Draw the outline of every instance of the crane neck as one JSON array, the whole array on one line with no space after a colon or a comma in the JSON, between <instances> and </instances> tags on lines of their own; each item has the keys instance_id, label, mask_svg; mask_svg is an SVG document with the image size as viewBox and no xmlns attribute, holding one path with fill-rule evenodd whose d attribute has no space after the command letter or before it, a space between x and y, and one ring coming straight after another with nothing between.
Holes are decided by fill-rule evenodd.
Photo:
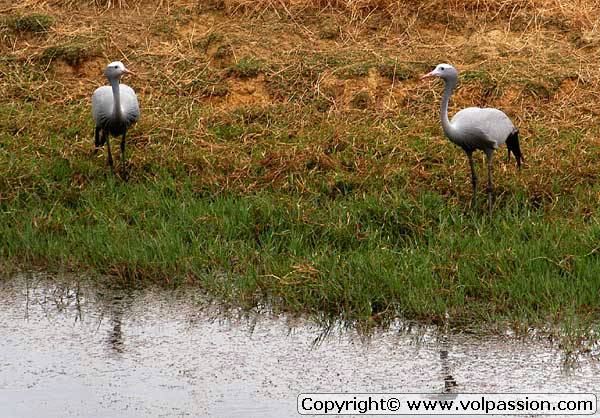
<instances>
[{"instance_id":1,"label":"crane neck","mask_svg":"<svg viewBox=\"0 0 600 418\"><path fill-rule=\"evenodd\" d=\"M445 80L445 86L443 98L441 103L440 116L442 127L446 135L451 140L453 140L455 131L449 120L448 115L448 106L450 98L455 88L457 83L457 79L452 79L448 80Z\"/></svg>"},{"instance_id":2,"label":"crane neck","mask_svg":"<svg viewBox=\"0 0 600 418\"><path fill-rule=\"evenodd\" d=\"M120 102L120 81L118 77L108 78L112 88L114 104L113 109L113 116L114 120L118 121L122 121L123 117L122 110Z\"/></svg>"}]
</instances>

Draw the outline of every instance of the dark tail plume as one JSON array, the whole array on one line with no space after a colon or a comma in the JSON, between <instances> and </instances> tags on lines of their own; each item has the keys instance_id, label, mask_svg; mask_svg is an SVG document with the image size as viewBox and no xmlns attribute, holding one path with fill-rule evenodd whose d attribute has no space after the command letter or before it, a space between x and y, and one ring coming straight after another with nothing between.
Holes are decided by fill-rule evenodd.
<instances>
[{"instance_id":1,"label":"dark tail plume","mask_svg":"<svg viewBox=\"0 0 600 418\"><path fill-rule=\"evenodd\" d=\"M520 170L521 166L521 161L524 161L520 148L518 134L519 132L516 128L508 137L506 141L508 152L508 157L510 160L510 153L512 152L517 162L517 166Z\"/></svg>"}]
</instances>

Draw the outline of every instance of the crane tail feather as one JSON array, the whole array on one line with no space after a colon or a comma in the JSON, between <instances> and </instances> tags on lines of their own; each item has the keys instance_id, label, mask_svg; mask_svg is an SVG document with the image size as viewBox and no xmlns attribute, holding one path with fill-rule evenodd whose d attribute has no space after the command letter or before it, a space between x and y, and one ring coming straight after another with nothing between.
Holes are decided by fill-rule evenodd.
<instances>
[{"instance_id":1,"label":"crane tail feather","mask_svg":"<svg viewBox=\"0 0 600 418\"><path fill-rule=\"evenodd\" d=\"M519 131L515 130L507 137L506 141L509 157L511 152L514 155L517 162L517 166L520 170L521 166L521 161L524 161L520 148L518 135Z\"/></svg>"}]
</instances>

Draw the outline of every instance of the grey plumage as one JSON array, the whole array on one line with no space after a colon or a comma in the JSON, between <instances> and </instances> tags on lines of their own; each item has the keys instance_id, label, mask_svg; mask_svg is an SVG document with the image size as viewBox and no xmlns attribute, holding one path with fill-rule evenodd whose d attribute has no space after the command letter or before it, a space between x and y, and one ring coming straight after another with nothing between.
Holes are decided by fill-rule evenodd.
<instances>
[{"instance_id":1,"label":"grey plumage","mask_svg":"<svg viewBox=\"0 0 600 418\"><path fill-rule=\"evenodd\" d=\"M433 70L421 78L438 77L444 80L445 84L444 94L441 105L440 115L442 127L447 137L466 152L470 163L473 190L472 207L476 202L477 178L472 154L476 150L482 150L486 155L488 167L488 208L491 215L492 209L492 195L493 191L492 172L492 164L493 152L502 145L506 143L509 159L511 151L517 160L517 165L520 169L522 157L518 139L518 130L505 113L497 109L470 107L457 112L450 122L448 118L448 103L458 80L458 71L452 66L448 64L440 64Z\"/></svg>"},{"instance_id":2,"label":"grey plumage","mask_svg":"<svg viewBox=\"0 0 600 418\"><path fill-rule=\"evenodd\" d=\"M121 75L130 73L120 61L109 63L104 72L111 86L103 86L96 89L92 97L92 115L95 122L95 144L96 148L107 144L107 161L114 175L114 169L110 146L109 136L121 137L121 169L125 174L125 140L127 129L139 119L140 113L138 101L135 92L128 86L120 83Z\"/></svg>"}]
</instances>

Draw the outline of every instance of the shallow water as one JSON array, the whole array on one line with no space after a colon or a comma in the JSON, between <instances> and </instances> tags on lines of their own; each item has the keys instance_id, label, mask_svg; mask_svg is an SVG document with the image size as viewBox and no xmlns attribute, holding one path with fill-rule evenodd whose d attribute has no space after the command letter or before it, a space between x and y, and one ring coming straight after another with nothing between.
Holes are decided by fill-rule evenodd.
<instances>
[{"instance_id":1,"label":"shallow water","mask_svg":"<svg viewBox=\"0 0 600 418\"><path fill-rule=\"evenodd\" d=\"M433 329L423 328L409 330L399 324L386 331L377 332L367 338L349 330L335 329L324 332L323 328L305 321L259 314L247 316L223 315L194 289L177 291L116 289L62 280L50 280L32 274L0 282L0 417L171 417L175 416L244 417L296 417L296 397L301 392L592 392L600 393L600 364L589 356L566 362L563 353L542 342L518 340L506 337L477 337L459 334L441 335Z\"/></svg>"}]
</instances>

